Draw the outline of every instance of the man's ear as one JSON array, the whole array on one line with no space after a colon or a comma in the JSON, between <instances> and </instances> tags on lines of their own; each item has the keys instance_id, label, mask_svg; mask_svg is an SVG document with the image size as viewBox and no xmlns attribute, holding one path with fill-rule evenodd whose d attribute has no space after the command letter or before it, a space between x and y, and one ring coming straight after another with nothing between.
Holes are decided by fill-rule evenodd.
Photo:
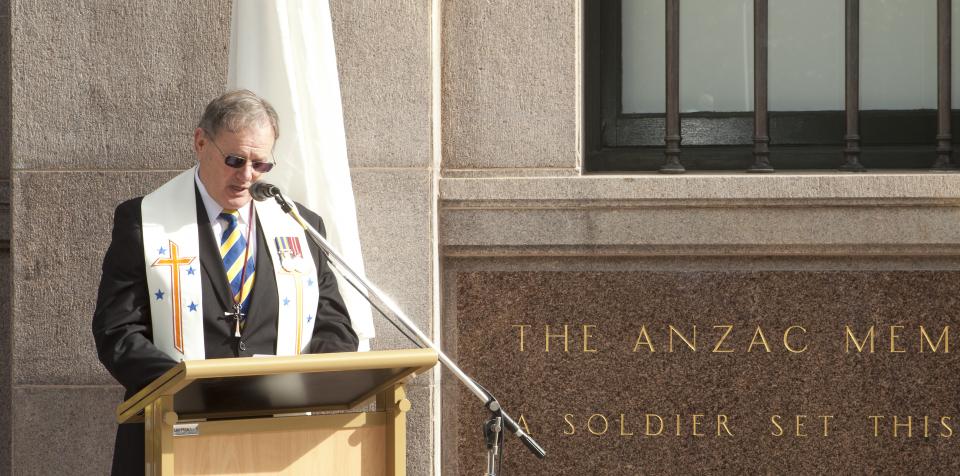
<instances>
[{"instance_id":1,"label":"man's ear","mask_svg":"<svg viewBox=\"0 0 960 476\"><path fill-rule=\"evenodd\" d=\"M195 154L199 155L204 146L206 146L206 142L207 140L206 135L203 129L198 127L194 130L193 146Z\"/></svg>"}]
</instances>

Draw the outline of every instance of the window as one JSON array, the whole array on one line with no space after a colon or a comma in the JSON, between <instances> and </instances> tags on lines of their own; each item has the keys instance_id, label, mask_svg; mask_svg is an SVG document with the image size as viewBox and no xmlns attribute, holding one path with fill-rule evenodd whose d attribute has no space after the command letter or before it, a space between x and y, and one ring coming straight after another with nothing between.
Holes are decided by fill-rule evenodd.
<instances>
[{"instance_id":1,"label":"window","mask_svg":"<svg viewBox=\"0 0 960 476\"><path fill-rule=\"evenodd\" d=\"M772 171L776 169L948 169L952 152L951 139L960 132L955 108L960 102L950 94L953 85L960 89L959 75L951 74L952 54L950 28L952 14L960 12L949 0L888 0L883 2L848 0L587 0L584 5L585 39L584 123L587 152L585 171L634 171L735 170Z\"/></svg>"}]
</instances>

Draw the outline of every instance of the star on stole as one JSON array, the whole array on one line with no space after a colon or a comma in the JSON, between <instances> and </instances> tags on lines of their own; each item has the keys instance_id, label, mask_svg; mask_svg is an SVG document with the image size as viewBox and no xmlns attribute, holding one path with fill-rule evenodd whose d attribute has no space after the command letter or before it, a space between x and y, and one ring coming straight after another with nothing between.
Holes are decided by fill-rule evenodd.
<instances>
[{"instance_id":1,"label":"star on stole","mask_svg":"<svg viewBox=\"0 0 960 476\"><path fill-rule=\"evenodd\" d=\"M308 314L307 322L309 323L312 322L313 316Z\"/></svg>"},{"instance_id":2,"label":"star on stole","mask_svg":"<svg viewBox=\"0 0 960 476\"><path fill-rule=\"evenodd\" d=\"M286 297L284 297L283 301L283 305L286 306L289 304L290 300Z\"/></svg>"},{"instance_id":3,"label":"star on stole","mask_svg":"<svg viewBox=\"0 0 960 476\"><path fill-rule=\"evenodd\" d=\"M164 294L162 290L158 290L155 294L156 298L158 301L163 299Z\"/></svg>"},{"instance_id":4,"label":"star on stole","mask_svg":"<svg viewBox=\"0 0 960 476\"><path fill-rule=\"evenodd\" d=\"M166 249L165 248L161 246L159 249L158 254L163 255L167 254L166 253Z\"/></svg>"},{"instance_id":5,"label":"star on stole","mask_svg":"<svg viewBox=\"0 0 960 476\"><path fill-rule=\"evenodd\" d=\"M188 307L189 310L192 311L197 311L197 304L193 302L191 302Z\"/></svg>"},{"instance_id":6,"label":"star on stole","mask_svg":"<svg viewBox=\"0 0 960 476\"><path fill-rule=\"evenodd\" d=\"M311 277L307 280L307 284L308 286L312 286L314 283L314 282Z\"/></svg>"},{"instance_id":7,"label":"star on stole","mask_svg":"<svg viewBox=\"0 0 960 476\"><path fill-rule=\"evenodd\" d=\"M191 266L187 269L187 274L190 275L194 275L196 270Z\"/></svg>"}]
</instances>

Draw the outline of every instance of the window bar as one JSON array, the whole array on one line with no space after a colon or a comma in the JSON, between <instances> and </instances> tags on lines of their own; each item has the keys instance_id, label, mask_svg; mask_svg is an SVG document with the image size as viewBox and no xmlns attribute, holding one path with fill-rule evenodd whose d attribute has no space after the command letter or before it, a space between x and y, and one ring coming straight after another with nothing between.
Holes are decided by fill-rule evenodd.
<instances>
[{"instance_id":1,"label":"window bar","mask_svg":"<svg viewBox=\"0 0 960 476\"><path fill-rule=\"evenodd\" d=\"M955 168L952 162L951 107L952 102L951 79L951 0L938 0L937 8L938 28L938 129L936 138L937 142L937 158L932 168L938 170L947 170Z\"/></svg>"},{"instance_id":2,"label":"window bar","mask_svg":"<svg viewBox=\"0 0 960 476\"><path fill-rule=\"evenodd\" d=\"M684 173L685 169L679 160L681 136L679 109L679 6L680 0L665 0L666 22L665 28L666 34L666 97L665 132L665 162L658 172L675 174Z\"/></svg>"},{"instance_id":3,"label":"window bar","mask_svg":"<svg viewBox=\"0 0 960 476\"><path fill-rule=\"evenodd\" d=\"M844 163L840 168L841 171L861 172L867 170L859 163L860 147L859 124L859 0L846 0L845 13L845 103L846 133L844 139L845 144L843 149Z\"/></svg>"},{"instance_id":4,"label":"window bar","mask_svg":"<svg viewBox=\"0 0 960 476\"><path fill-rule=\"evenodd\" d=\"M753 152L754 160L746 172L773 172L774 170L769 161L768 100L768 0L754 0L754 123Z\"/></svg>"}]
</instances>

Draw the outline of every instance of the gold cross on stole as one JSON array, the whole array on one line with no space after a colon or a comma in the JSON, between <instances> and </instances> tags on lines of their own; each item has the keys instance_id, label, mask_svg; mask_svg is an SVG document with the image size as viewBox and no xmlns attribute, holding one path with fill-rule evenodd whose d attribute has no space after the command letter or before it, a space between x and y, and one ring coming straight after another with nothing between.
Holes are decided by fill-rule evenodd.
<instances>
[{"instance_id":1,"label":"gold cross on stole","mask_svg":"<svg viewBox=\"0 0 960 476\"><path fill-rule=\"evenodd\" d=\"M178 252L178 247L173 241L168 241L170 256L158 258L152 265L153 267L162 266L171 266L172 286L171 292L172 296L172 310L174 325L174 347L183 354L182 315L180 285L180 266L192 263L195 257L179 257Z\"/></svg>"}]
</instances>

